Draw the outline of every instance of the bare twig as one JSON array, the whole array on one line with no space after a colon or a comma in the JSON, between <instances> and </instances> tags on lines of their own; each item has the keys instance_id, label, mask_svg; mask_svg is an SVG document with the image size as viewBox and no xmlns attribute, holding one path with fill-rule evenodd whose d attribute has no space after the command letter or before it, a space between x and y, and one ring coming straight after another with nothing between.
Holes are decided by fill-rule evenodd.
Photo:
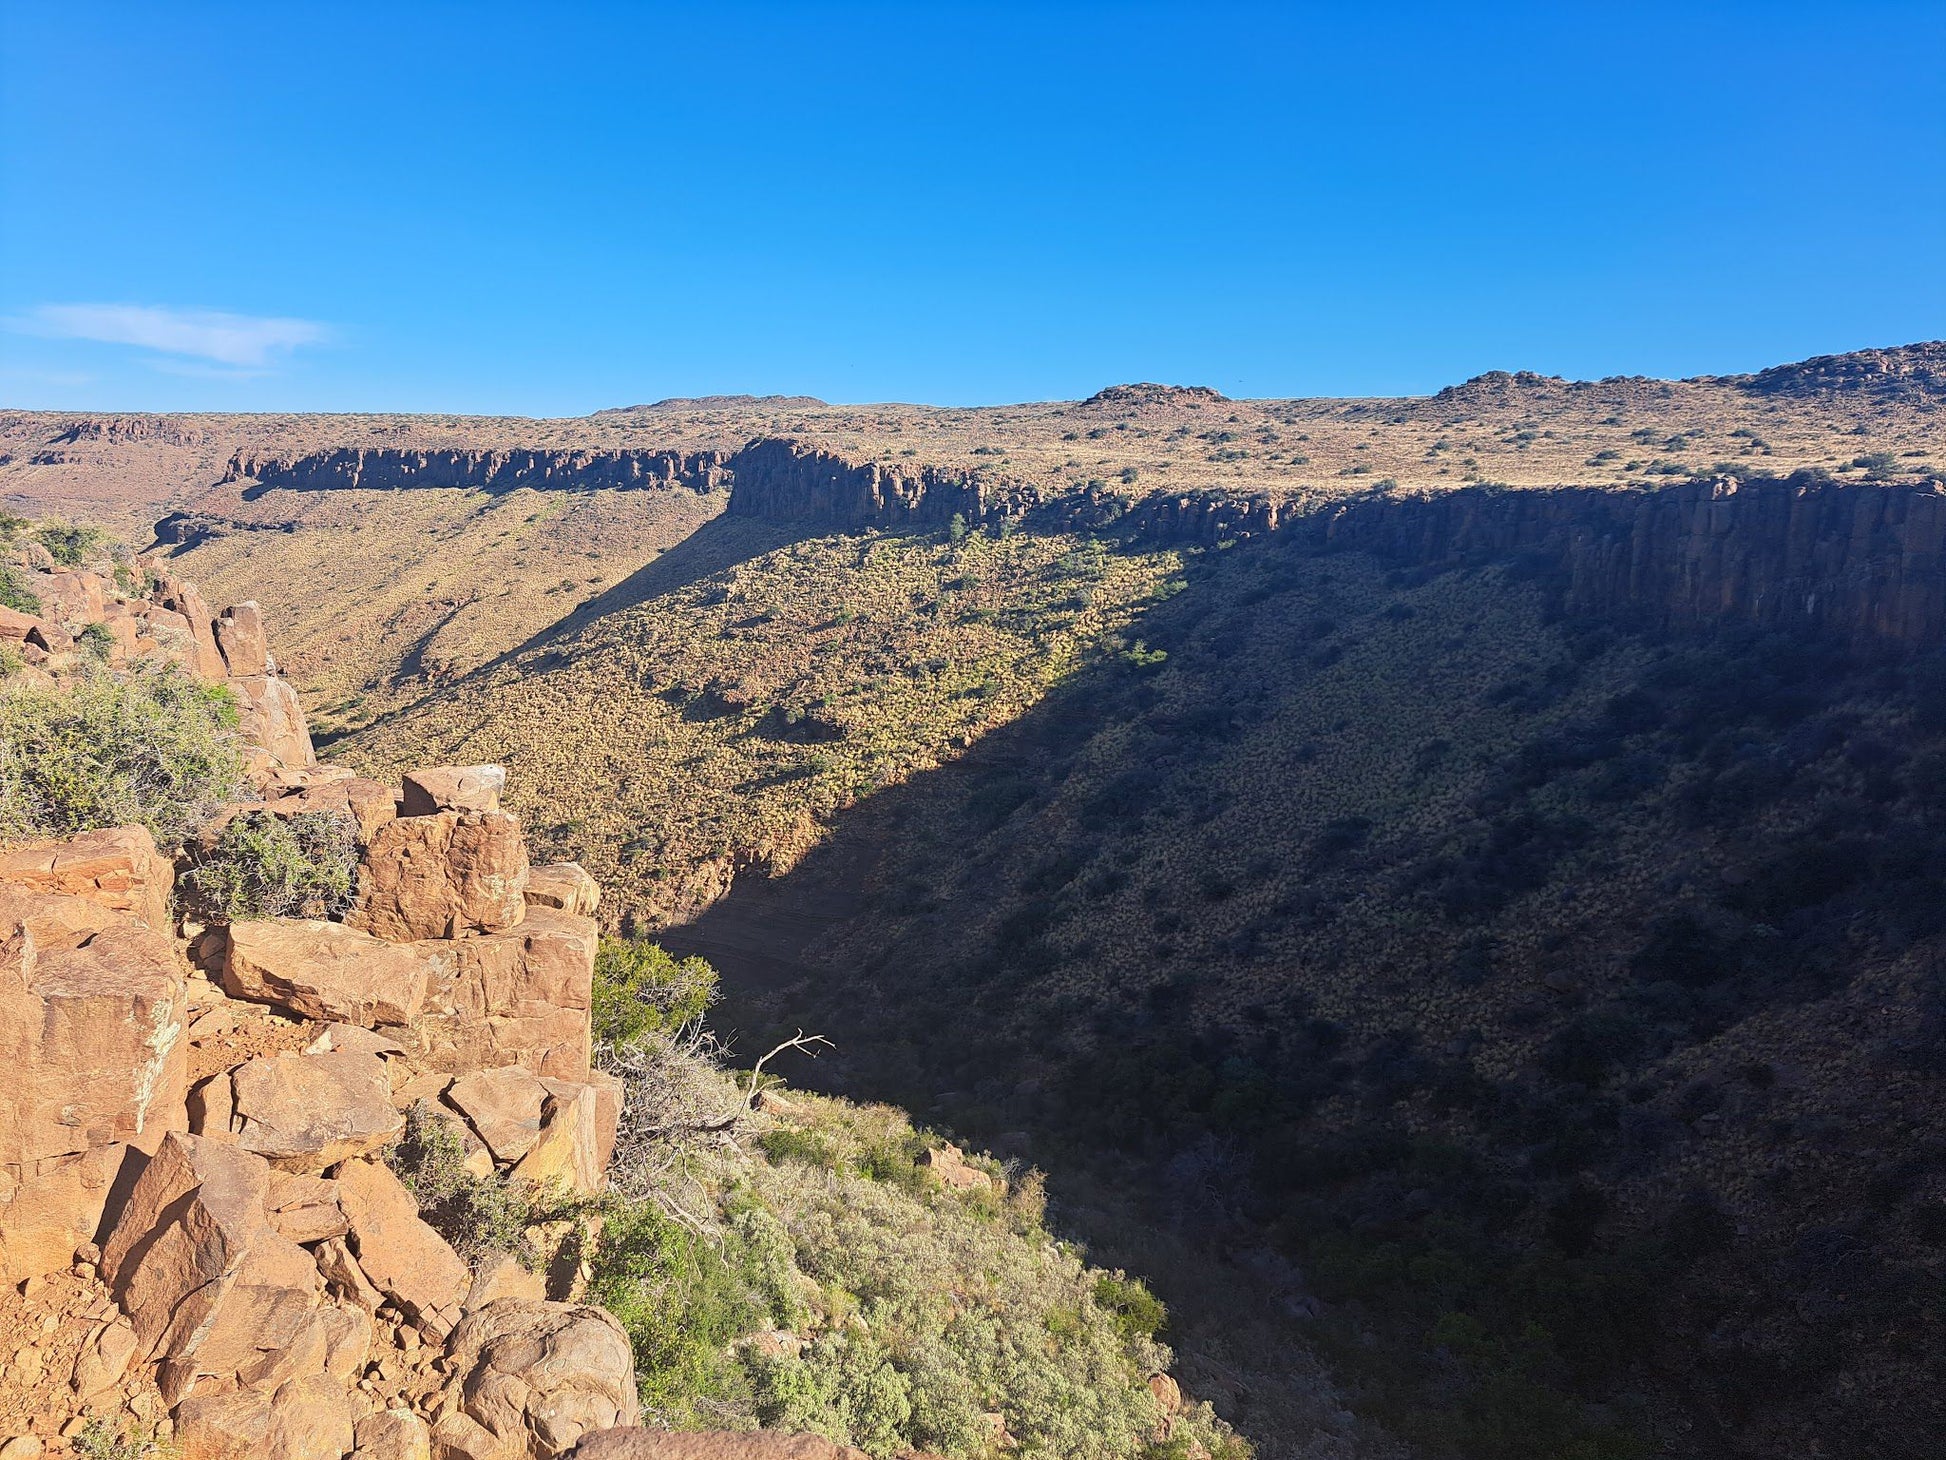
<instances>
[{"instance_id":1,"label":"bare twig","mask_svg":"<svg viewBox=\"0 0 1946 1460\"><path fill-rule=\"evenodd\" d=\"M794 1036L779 1044L757 1060L752 1067L743 1106L746 1112L752 1109L760 1088L759 1081L764 1065L771 1059L789 1049L795 1049L805 1052L811 1058L817 1057L813 1046L835 1047L829 1039L821 1035L806 1035L800 1028Z\"/></svg>"}]
</instances>

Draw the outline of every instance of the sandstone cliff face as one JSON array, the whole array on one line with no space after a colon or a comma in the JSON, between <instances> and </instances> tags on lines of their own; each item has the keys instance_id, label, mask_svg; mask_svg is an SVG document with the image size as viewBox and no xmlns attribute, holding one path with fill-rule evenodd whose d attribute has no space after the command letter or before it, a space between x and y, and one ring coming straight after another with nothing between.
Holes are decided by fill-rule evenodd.
<instances>
[{"instance_id":1,"label":"sandstone cliff face","mask_svg":"<svg viewBox=\"0 0 1946 1460\"><path fill-rule=\"evenodd\" d=\"M1036 488L982 473L926 465L906 468L874 461L857 462L798 441L772 438L755 441L731 456L727 463L732 487L729 511L734 515L793 520L850 528L944 525L956 514L971 525L1002 516L1017 516L1040 500Z\"/></svg>"},{"instance_id":2,"label":"sandstone cliff face","mask_svg":"<svg viewBox=\"0 0 1946 1460\"><path fill-rule=\"evenodd\" d=\"M427 450L339 448L290 458L240 453L231 459L223 482L251 480L263 487L295 490L449 488L504 492L523 487L537 489L633 489L685 487L704 492L723 482L724 459L721 453L636 450Z\"/></svg>"},{"instance_id":3,"label":"sandstone cliff face","mask_svg":"<svg viewBox=\"0 0 1946 1460\"><path fill-rule=\"evenodd\" d=\"M1645 491L1563 488L1541 491L1471 488L1425 498L1372 497L1307 512L1292 512L1273 502L1200 495L1150 499L1131 514L1130 530L1150 541L1208 543L1277 533L1322 551L1364 551L1412 565L1431 567L1529 553L1566 578L1566 605L1577 612L1637 614L1666 627L1728 619L1775 628L1798 627L1832 633L1858 645L1933 646L1946 634L1946 493L1937 488L1722 478Z\"/></svg>"}]
</instances>

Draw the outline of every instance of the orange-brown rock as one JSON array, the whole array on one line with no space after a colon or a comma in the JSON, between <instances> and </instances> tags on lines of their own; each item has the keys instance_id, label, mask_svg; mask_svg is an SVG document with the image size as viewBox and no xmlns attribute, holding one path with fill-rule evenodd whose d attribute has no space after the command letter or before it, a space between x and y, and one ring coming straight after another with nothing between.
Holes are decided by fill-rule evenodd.
<instances>
[{"instance_id":1,"label":"orange-brown rock","mask_svg":"<svg viewBox=\"0 0 1946 1460\"><path fill-rule=\"evenodd\" d=\"M282 678L266 675L233 677L227 682L239 700L239 733L245 744L256 752L246 758L248 771L257 779L266 780L279 770L312 765L315 757L303 711L294 690Z\"/></svg>"},{"instance_id":2,"label":"orange-brown rock","mask_svg":"<svg viewBox=\"0 0 1946 1460\"><path fill-rule=\"evenodd\" d=\"M9 1281L66 1265L76 1246L90 1238L128 1146L150 1151L168 1130L182 1127L188 1046L182 1038L185 969L167 940L90 901L0 886L0 1064L11 1076L0 1086L0 1265Z\"/></svg>"},{"instance_id":3,"label":"orange-brown rock","mask_svg":"<svg viewBox=\"0 0 1946 1460\"><path fill-rule=\"evenodd\" d=\"M31 842L0 850L0 882L41 891L85 898L113 910L123 912L160 933L170 928L170 898L174 882L174 866L158 852L149 830L138 825L87 832L64 839Z\"/></svg>"},{"instance_id":4,"label":"orange-brown rock","mask_svg":"<svg viewBox=\"0 0 1946 1460\"><path fill-rule=\"evenodd\" d=\"M322 1375L291 1378L270 1392L247 1390L191 1395L176 1412L176 1446L188 1460L338 1460L354 1446L353 1414L345 1385L333 1376Z\"/></svg>"},{"instance_id":5,"label":"orange-brown rock","mask_svg":"<svg viewBox=\"0 0 1946 1460\"><path fill-rule=\"evenodd\" d=\"M141 1354L159 1363L158 1384L171 1403L207 1381L213 1390L235 1383L265 1389L287 1377L286 1367L304 1367L314 1344L321 1355L318 1268L308 1252L274 1231L266 1207L272 1170L261 1158L232 1146L174 1132L165 1138L132 1190L103 1252L102 1269L135 1332Z\"/></svg>"},{"instance_id":6,"label":"orange-brown rock","mask_svg":"<svg viewBox=\"0 0 1946 1460\"><path fill-rule=\"evenodd\" d=\"M431 1447L430 1431L424 1420L409 1412L393 1410L368 1415L357 1421L354 1434L356 1460L430 1460Z\"/></svg>"},{"instance_id":7,"label":"orange-brown rock","mask_svg":"<svg viewBox=\"0 0 1946 1460\"><path fill-rule=\"evenodd\" d=\"M359 903L346 922L380 937L403 941L505 931L518 925L524 916L528 860L518 821L502 812L445 812L400 818L380 828L371 839L360 869Z\"/></svg>"},{"instance_id":8,"label":"orange-brown rock","mask_svg":"<svg viewBox=\"0 0 1946 1460\"><path fill-rule=\"evenodd\" d=\"M544 1111L550 1094L538 1076L516 1064L466 1075L452 1082L444 1098L462 1113L499 1163L511 1164L523 1158L541 1137Z\"/></svg>"},{"instance_id":9,"label":"orange-brown rock","mask_svg":"<svg viewBox=\"0 0 1946 1460\"><path fill-rule=\"evenodd\" d=\"M215 640L211 612L196 586L165 575L158 575L157 598L164 607L179 614L189 626L194 646L192 669L206 679L221 679L227 674L227 667Z\"/></svg>"},{"instance_id":10,"label":"orange-brown rock","mask_svg":"<svg viewBox=\"0 0 1946 1460\"><path fill-rule=\"evenodd\" d=\"M422 1062L432 1069L458 1073L518 1064L537 1074L565 1080L585 1080L589 1074L591 990L599 930L593 920L537 906L518 929L450 943L451 965L433 975L417 1030L424 1043Z\"/></svg>"},{"instance_id":11,"label":"orange-brown rock","mask_svg":"<svg viewBox=\"0 0 1946 1460\"><path fill-rule=\"evenodd\" d=\"M262 1156L282 1172L315 1173L346 1158L371 1152L390 1142L403 1127L403 1119L392 1104L390 1084L383 1059L372 1053L344 1050L317 1054L283 1054L250 1060L233 1072L232 1126L238 1146Z\"/></svg>"},{"instance_id":12,"label":"orange-brown rock","mask_svg":"<svg viewBox=\"0 0 1946 1460\"><path fill-rule=\"evenodd\" d=\"M104 579L92 572L58 567L51 572L34 575L29 586L42 603L42 617L73 633L103 617L106 601Z\"/></svg>"},{"instance_id":13,"label":"orange-brown rock","mask_svg":"<svg viewBox=\"0 0 1946 1460\"><path fill-rule=\"evenodd\" d=\"M499 765L431 767L408 772L402 778L401 813L406 816L422 816L444 811L499 811L499 796L504 789L507 772Z\"/></svg>"},{"instance_id":14,"label":"orange-brown rock","mask_svg":"<svg viewBox=\"0 0 1946 1460\"><path fill-rule=\"evenodd\" d=\"M349 1248L371 1285L391 1298L429 1337L444 1339L458 1321L472 1277L464 1263L436 1232L419 1218L416 1201L386 1166L367 1160L351 1160L335 1168L339 1202L350 1227Z\"/></svg>"},{"instance_id":15,"label":"orange-brown rock","mask_svg":"<svg viewBox=\"0 0 1946 1460\"><path fill-rule=\"evenodd\" d=\"M390 943L345 925L319 920L272 919L238 923L229 927L222 963L222 985L232 997L267 1003L311 1019L338 1021L369 1027L407 1025L421 1013L431 978L450 974L450 963L437 952Z\"/></svg>"},{"instance_id":16,"label":"orange-brown rock","mask_svg":"<svg viewBox=\"0 0 1946 1460\"><path fill-rule=\"evenodd\" d=\"M592 1195L600 1191L602 1174L599 1152L596 1087L587 1084L551 1080L545 1081L546 1105L538 1138L514 1166L513 1175L541 1187L548 1187L579 1195Z\"/></svg>"},{"instance_id":17,"label":"orange-brown rock","mask_svg":"<svg viewBox=\"0 0 1946 1460\"><path fill-rule=\"evenodd\" d=\"M629 1340L614 1319L598 1308L509 1298L492 1302L466 1315L450 1338L447 1355L461 1379L462 1413L516 1454L548 1460L570 1453L585 1436L620 1425L632 1425L640 1415Z\"/></svg>"},{"instance_id":18,"label":"orange-brown rock","mask_svg":"<svg viewBox=\"0 0 1946 1460\"><path fill-rule=\"evenodd\" d=\"M306 1245L348 1234L349 1224L338 1202L338 1188L335 1182L318 1177L272 1170L266 1197L267 1215L274 1229L289 1240Z\"/></svg>"},{"instance_id":19,"label":"orange-brown rock","mask_svg":"<svg viewBox=\"0 0 1946 1460\"><path fill-rule=\"evenodd\" d=\"M995 1186L995 1179L988 1173L968 1163L961 1148L946 1142L941 1147L925 1152L919 1159L919 1164L926 1168L944 1185L953 1190L982 1190Z\"/></svg>"},{"instance_id":20,"label":"orange-brown rock","mask_svg":"<svg viewBox=\"0 0 1946 1460\"><path fill-rule=\"evenodd\" d=\"M525 896L529 906L544 906L583 916L592 916L599 905L600 889L592 876L575 861L531 866Z\"/></svg>"},{"instance_id":21,"label":"orange-brown rock","mask_svg":"<svg viewBox=\"0 0 1946 1460\"><path fill-rule=\"evenodd\" d=\"M36 616L0 605L0 639L7 639L17 642L25 642L29 636L40 624L41 620Z\"/></svg>"},{"instance_id":22,"label":"orange-brown rock","mask_svg":"<svg viewBox=\"0 0 1946 1460\"><path fill-rule=\"evenodd\" d=\"M359 841L368 843L379 829L398 815L397 796L392 788L368 779L347 776L291 790L267 803L267 809L277 816L286 817L308 812L343 812L350 815L358 825Z\"/></svg>"},{"instance_id":23,"label":"orange-brown rock","mask_svg":"<svg viewBox=\"0 0 1946 1460\"><path fill-rule=\"evenodd\" d=\"M575 1460L867 1460L865 1452L815 1436L762 1432L755 1433L711 1432L671 1433L628 1427L597 1432L585 1438L575 1452Z\"/></svg>"},{"instance_id":24,"label":"orange-brown rock","mask_svg":"<svg viewBox=\"0 0 1946 1460\"><path fill-rule=\"evenodd\" d=\"M271 672L263 617L259 605L254 600L229 607L214 625L216 642L231 677L261 676Z\"/></svg>"},{"instance_id":25,"label":"orange-brown rock","mask_svg":"<svg viewBox=\"0 0 1946 1460\"><path fill-rule=\"evenodd\" d=\"M475 1273L465 1303L465 1310L469 1312L503 1298L517 1298L538 1303L545 1299L545 1281L541 1274L529 1271L513 1258L504 1254L484 1262Z\"/></svg>"}]
</instances>

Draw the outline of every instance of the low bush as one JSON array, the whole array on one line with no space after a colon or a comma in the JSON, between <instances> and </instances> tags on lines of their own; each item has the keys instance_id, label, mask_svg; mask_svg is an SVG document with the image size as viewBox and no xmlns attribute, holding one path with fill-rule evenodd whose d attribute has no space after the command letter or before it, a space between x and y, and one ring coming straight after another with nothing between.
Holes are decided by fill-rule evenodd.
<instances>
[{"instance_id":1,"label":"low bush","mask_svg":"<svg viewBox=\"0 0 1946 1460\"><path fill-rule=\"evenodd\" d=\"M7 564L0 564L0 606L28 614L39 614L42 608L41 599L26 587L18 570Z\"/></svg>"},{"instance_id":2,"label":"low bush","mask_svg":"<svg viewBox=\"0 0 1946 1460\"><path fill-rule=\"evenodd\" d=\"M58 564L70 567L79 567L102 548L104 537L100 530L73 524L52 523L41 526L36 537Z\"/></svg>"},{"instance_id":3,"label":"low bush","mask_svg":"<svg viewBox=\"0 0 1946 1460\"><path fill-rule=\"evenodd\" d=\"M356 822L346 813L333 811L305 812L285 819L263 811L242 813L229 820L215 846L201 855L185 880L186 889L210 921L232 922L275 917L340 918L350 908L355 891L358 855Z\"/></svg>"},{"instance_id":4,"label":"low bush","mask_svg":"<svg viewBox=\"0 0 1946 1460\"><path fill-rule=\"evenodd\" d=\"M542 1215L535 1210L536 1188L494 1176L481 1178L466 1169L467 1148L454 1118L443 1117L423 1100L407 1111L404 1132L385 1153L387 1163L418 1202L420 1217L468 1261L501 1252L529 1262L534 1254L524 1239L525 1229Z\"/></svg>"},{"instance_id":5,"label":"low bush","mask_svg":"<svg viewBox=\"0 0 1946 1460\"><path fill-rule=\"evenodd\" d=\"M98 670L60 688L0 690L0 837L62 835L124 824L143 823L162 842L174 842L207 818L217 805L238 795L243 765L235 731L239 715L227 687L202 684L172 666L116 677Z\"/></svg>"}]
</instances>

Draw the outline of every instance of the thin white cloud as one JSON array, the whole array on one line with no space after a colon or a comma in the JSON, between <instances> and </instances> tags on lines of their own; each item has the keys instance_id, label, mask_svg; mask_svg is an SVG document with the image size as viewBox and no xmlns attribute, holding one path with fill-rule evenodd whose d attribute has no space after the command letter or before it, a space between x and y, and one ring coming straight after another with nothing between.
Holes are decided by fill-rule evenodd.
<instances>
[{"instance_id":1,"label":"thin white cloud","mask_svg":"<svg viewBox=\"0 0 1946 1460\"><path fill-rule=\"evenodd\" d=\"M34 307L18 324L24 331L38 335L133 346L167 356L206 361L236 370L257 371L269 368L296 349L329 340L330 328L319 322L293 318L251 316L225 312L120 304L48 304Z\"/></svg>"}]
</instances>

